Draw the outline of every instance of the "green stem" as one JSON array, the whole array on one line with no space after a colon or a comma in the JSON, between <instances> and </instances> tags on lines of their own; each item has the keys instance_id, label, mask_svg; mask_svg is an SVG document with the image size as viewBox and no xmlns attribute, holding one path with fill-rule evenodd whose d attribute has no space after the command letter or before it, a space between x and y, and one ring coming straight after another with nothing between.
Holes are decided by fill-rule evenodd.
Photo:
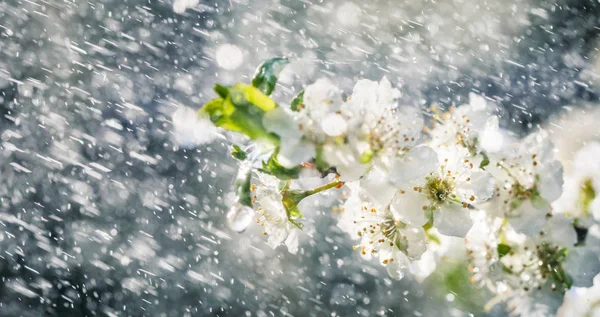
<instances>
[{"instance_id":1,"label":"green stem","mask_svg":"<svg viewBox=\"0 0 600 317\"><path fill-rule=\"evenodd\" d=\"M336 179L330 183L317 187L313 189L304 191L302 190L293 190L285 189L281 192L282 196L282 202L286 211L286 213L290 222L302 230L302 224L296 220L304 217L298 207L298 205L303 199L307 197L324 191L339 186L344 183Z\"/></svg>"},{"instance_id":2,"label":"green stem","mask_svg":"<svg viewBox=\"0 0 600 317\"><path fill-rule=\"evenodd\" d=\"M305 195L303 198L322 192L341 185L342 184L344 184L344 182L340 181L337 179L333 181L324 185L320 186L310 190L305 191L304 194Z\"/></svg>"}]
</instances>

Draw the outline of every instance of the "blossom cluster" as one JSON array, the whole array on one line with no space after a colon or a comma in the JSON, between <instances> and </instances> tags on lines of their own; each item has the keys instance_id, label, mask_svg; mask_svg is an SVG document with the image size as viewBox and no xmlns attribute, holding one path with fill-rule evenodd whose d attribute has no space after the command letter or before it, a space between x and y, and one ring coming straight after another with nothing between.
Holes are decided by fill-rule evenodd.
<instances>
[{"instance_id":1,"label":"blossom cluster","mask_svg":"<svg viewBox=\"0 0 600 317\"><path fill-rule=\"evenodd\" d=\"M284 58L275 58L260 65L251 85L214 86L219 97L207 103L195 115L178 111L174 116L176 139L192 139L195 144L210 142L220 129L244 134L251 141L247 147L232 144L232 155L241 161L235 189L237 199L227 216L232 229L241 232L254 221L263 227L269 246L285 245L290 253L298 252L303 216L298 205L304 198L335 188L343 191L338 226L356 242L350 242L362 257L376 261L386 268L391 277L399 279L408 274L423 280L442 263L449 244L459 241L466 252L465 263L471 274L471 282L486 289L494 295L487 306L503 302L516 314L526 315L543 307L556 309L542 303L546 292L562 294L572 287L590 287L595 276L600 272L599 247L592 241L600 230L600 200L597 196L600 184L600 144L590 144L575 155L572 171L565 173L547 132L540 129L523 138L518 138L500 127L494 102L478 95L470 93L468 103L442 111L434 107L428 109L398 104L399 92L386 77L379 81L359 80L347 96L328 79L320 79L305 88L285 107L269 97L275 88L278 74L288 61ZM327 181L313 188L298 187L307 171L315 171Z\"/></svg>"}]
</instances>

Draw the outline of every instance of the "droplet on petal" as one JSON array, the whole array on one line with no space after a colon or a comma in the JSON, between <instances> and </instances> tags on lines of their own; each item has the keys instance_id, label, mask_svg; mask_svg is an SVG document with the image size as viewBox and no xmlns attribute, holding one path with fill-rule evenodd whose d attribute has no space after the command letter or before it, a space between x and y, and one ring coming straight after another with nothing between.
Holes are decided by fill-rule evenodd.
<instances>
[{"instance_id":1,"label":"droplet on petal","mask_svg":"<svg viewBox=\"0 0 600 317\"><path fill-rule=\"evenodd\" d=\"M227 214L227 222L230 229L238 233L240 233L247 229L253 219L254 215L254 211L252 208L236 203L230 209Z\"/></svg>"}]
</instances>

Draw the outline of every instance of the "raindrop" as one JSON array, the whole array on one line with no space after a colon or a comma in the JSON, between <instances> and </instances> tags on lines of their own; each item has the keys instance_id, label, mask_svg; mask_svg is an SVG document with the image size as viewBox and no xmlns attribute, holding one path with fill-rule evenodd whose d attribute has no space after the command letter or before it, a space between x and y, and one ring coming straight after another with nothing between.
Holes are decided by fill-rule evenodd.
<instances>
[{"instance_id":1,"label":"raindrop","mask_svg":"<svg viewBox=\"0 0 600 317\"><path fill-rule=\"evenodd\" d=\"M236 232L240 233L244 231L249 226L252 221L254 215L254 211L252 208L236 203L230 209L227 214L227 222L230 229Z\"/></svg>"}]
</instances>

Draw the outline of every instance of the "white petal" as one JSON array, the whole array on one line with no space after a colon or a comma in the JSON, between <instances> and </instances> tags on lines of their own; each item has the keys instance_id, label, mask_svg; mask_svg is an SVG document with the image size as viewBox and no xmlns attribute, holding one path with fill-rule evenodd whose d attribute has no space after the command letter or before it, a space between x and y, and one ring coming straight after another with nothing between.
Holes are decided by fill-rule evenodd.
<instances>
[{"instance_id":1,"label":"white petal","mask_svg":"<svg viewBox=\"0 0 600 317\"><path fill-rule=\"evenodd\" d=\"M298 244L299 230L297 229L292 229L289 233L285 241L285 245L287 246L289 252L293 254L297 254L298 248L299 242Z\"/></svg>"},{"instance_id":2,"label":"white petal","mask_svg":"<svg viewBox=\"0 0 600 317\"><path fill-rule=\"evenodd\" d=\"M287 168L291 168L295 167L304 162L308 161L316 155L314 144L306 141L300 141L296 143L290 142L282 142L280 145L280 151L277 157L278 162L283 166Z\"/></svg>"},{"instance_id":3,"label":"white petal","mask_svg":"<svg viewBox=\"0 0 600 317\"><path fill-rule=\"evenodd\" d=\"M323 119L321 123L321 127L326 134L333 137L339 136L345 134L347 131L348 125L346 121L340 114L334 113L328 113Z\"/></svg>"},{"instance_id":4,"label":"white petal","mask_svg":"<svg viewBox=\"0 0 600 317\"><path fill-rule=\"evenodd\" d=\"M449 236L460 237L465 237L468 232L471 228L473 224L473 220L471 219L469 209L459 204L452 203L442 205L440 209L434 212L434 226L441 234Z\"/></svg>"},{"instance_id":5,"label":"white petal","mask_svg":"<svg viewBox=\"0 0 600 317\"><path fill-rule=\"evenodd\" d=\"M425 194L409 189L404 192L404 194L398 193L392 201L390 208L396 219L414 226L422 226L429 221L426 210L423 210L428 207L430 202Z\"/></svg>"},{"instance_id":6,"label":"white petal","mask_svg":"<svg viewBox=\"0 0 600 317\"><path fill-rule=\"evenodd\" d=\"M403 278L405 274L404 270L405 271L409 265L409 261L406 257L402 252L395 252L395 256L393 261L387 264L386 267L388 274L394 279L399 280Z\"/></svg>"},{"instance_id":7,"label":"white petal","mask_svg":"<svg viewBox=\"0 0 600 317\"><path fill-rule=\"evenodd\" d=\"M573 247L577 242L577 234L574 228L571 220L565 218L561 215L555 215L549 219L544 226L543 230L547 239L554 244L566 247Z\"/></svg>"},{"instance_id":8,"label":"white petal","mask_svg":"<svg viewBox=\"0 0 600 317\"><path fill-rule=\"evenodd\" d=\"M349 145L336 145L326 144L323 149L323 154L327 162L331 165L336 167L338 174L340 174L340 180L345 181L357 180L362 176L366 169L366 167L360 163Z\"/></svg>"},{"instance_id":9,"label":"white petal","mask_svg":"<svg viewBox=\"0 0 600 317\"><path fill-rule=\"evenodd\" d=\"M563 171L562 164L558 161L551 161L547 166L539 175L539 189L541 196L549 202L553 202L560 197L562 193L563 179Z\"/></svg>"},{"instance_id":10,"label":"white petal","mask_svg":"<svg viewBox=\"0 0 600 317\"><path fill-rule=\"evenodd\" d=\"M285 239L288 232L287 231L284 227L273 225L267 222L266 224L265 222L265 232L267 232L268 236L267 243L270 247L274 249L282 243Z\"/></svg>"},{"instance_id":11,"label":"white petal","mask_svg":"<svg viewBox=\"0 0 600 317\"><path fill-rule=\"evenodd\" d=\"M575 247L569 249L566 259L564 263L564 267L568 274L572 277L574 286L579 287L589 287L593 285L593 279L600 271L600 261L597 254L587 247Z\"/></svg>"},{"instance_id":12,"label":"white petal","mask_svg":"<svg viewBox=\"0 0 600 317\"><path fill-rule=\"evenodd\" d=\"M263 124L267 130L276 134L281 137L282 143L289 140L299 140L302 135L299 130L297 124L291 116L284 108L280 107L275 109L264 114L262 121L263 121Z\"/></svg>"},{"instance_id":13,"label":"white petal","mask_svg":"<svg viewBox=\"0 0 600 317\"><path fill-rule=\"evenodd\" d=\"M405 228L403 233L407 240L408 246L406 252L407 257L412 260L416 260L420 259L427 249L427 246L425 241L425 237L424 230L420 227L409 227Z\"/></svg>"},{"instance_id":14,"label":"white petal","mask_svg":"<svg viewBox=\"0 0 600 317\"><path fill-rule=\"evenodd\" d=\"M306 88L304 93L303 102L308 112L313 119L322 118L326 113L338 111L342 101L341 92L329 79L321 78Z\"/></svg>"},{"instance_id":15,"label":"white petal","mask_svg":"<svg viewBox=\"0 0 600 317\"><path fill-rule=\"evenodd\" d=\"M457 194L465 201L470 201L471 196L475 196L475 202L482 202L491 198L494 192L495 180L490 173L480 170L476 170L470 174L470 180L461 182L458 183L456 189Z\"/></svg>"},{"instance_id":16,"label":"white petal","mask_svg":"<svg viewBox=\"0 0 600 317\"><path fill-rule=\"evenodd\" d=\"M537 208L532 204L530 200L525 200L515 211L516 216L511 216L507 217L510 224L516 231L531 237L536 236L541 230L546 222L546 216L550 211L550 205L544 205Z\"/></svg>"},{"instance_id":17,"label":"white petal","mask_svg":"<svg viewBox=\"0 0 600 317\"><path fill-rule=\"evenodd\" d=\"M597 195L597 196L592 202L590 206L590 211L596 221L600 221L600 195Z\"/></svg>"},{"instance_id":18,"label":"white petal","mask_svg":"<svg viewBox=\"0 0 600 317\"><path fill-rule=\"evenodd\" d=\"M379 207L387 206L394 196L396 192L396 188L388 183L385 172L381 168L375 167L370 171L360 180L360 184L362 189L366 192L375 204Z\"/></svg>"},{"instance_id":19,"label":"white petal","mask_svg":"<svg viewBox=\"0 0 600 317\"><path fill-rule=\"evenodd\" d=\"M438 168L438 157L436 152L428 146L420 146L412 149L403 157L394 159L390 168L389 175L390 180L398 187L402 187L407 185L410 182L423 177L434 171Z\"/></svg>"}]
</instances>

